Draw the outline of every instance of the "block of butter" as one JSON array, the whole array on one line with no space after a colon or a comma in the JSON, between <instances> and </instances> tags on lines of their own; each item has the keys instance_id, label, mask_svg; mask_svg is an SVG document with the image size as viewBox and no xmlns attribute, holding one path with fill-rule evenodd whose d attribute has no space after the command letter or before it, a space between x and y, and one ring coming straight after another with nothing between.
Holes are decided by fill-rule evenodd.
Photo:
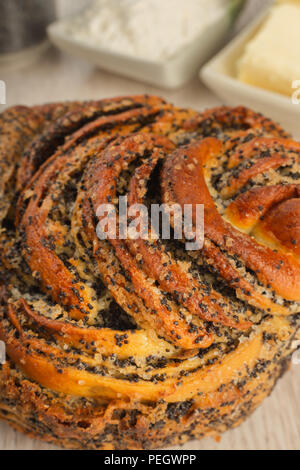
<instances>
[{"instance_id":1,"label":"block of butter","mask_svg":"<svg viewBox=\"0 0 300 470\"><path fill-rule=\"evenodd\" d=\"M292 85L293 81L300 80L300 1L294 1L287 2L280 2L272 8L268 17L257 34L247 45L243 55L238 64L238 78L243 82L272 91L291 96L293 92Z\"/></svg>"}]
</instances>

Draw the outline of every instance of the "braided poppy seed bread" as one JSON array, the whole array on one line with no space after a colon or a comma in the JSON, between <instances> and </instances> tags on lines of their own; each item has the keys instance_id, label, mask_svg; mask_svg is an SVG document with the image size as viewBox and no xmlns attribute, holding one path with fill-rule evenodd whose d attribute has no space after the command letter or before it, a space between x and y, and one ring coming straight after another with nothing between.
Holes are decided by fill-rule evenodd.
<instances>
[{"instance_id":1,"label":"braided poppy seed bread","mask_svg":"<svg viewBox=\"0 0 300 470\"><path fill-rule=\"evenodd\" d=\"M189 439L217 435L240 424L271 392L277 380L287 368L299 334L300 318L300 233L299 229L300 203L300 146L273 122L245 108L220 108L199 113L175 107L156 97L138 96L91 102L8 108L0 117L0 216L1 220L0 243L0 339L6 343L7 362L0 367L0 416L18 430L66 448L108 449L148 449L183 443ZM98 206L103 203L118 205L120 196L127 196L129 204L205 204L205 244L201 251L186 251L184 240L100 240L96 233Z\"/></svg>"}]
</instances>

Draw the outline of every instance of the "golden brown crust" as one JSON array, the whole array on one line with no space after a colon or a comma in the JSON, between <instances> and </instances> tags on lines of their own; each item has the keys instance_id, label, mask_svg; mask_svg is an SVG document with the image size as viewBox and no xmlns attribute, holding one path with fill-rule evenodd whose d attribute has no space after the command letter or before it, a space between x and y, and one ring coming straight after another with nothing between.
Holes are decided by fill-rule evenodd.
<instances>
[{"instance_id":1,"label":"golden brown crust","mask_svg":"<svg viewBox=\"0 0 300 470\"><path fill-rule=\"evenodd\" d=\"M0 368L0 415L17 429L64 447L99 449L136 449L161 447L208 435L214 436L242 422L270 392L288 364L299 329L300 284L299 247L299 144L290 140L281 128L268 119L245 108L219 108L201 113L176 108L157 97L136 96L96 102L55 104L31 108L16 107L1 114L0 153L1 180L0 285L0 339L6 342L8 363ZM101 203L118 206L119 196L127 196L129 204L205 204L205 243L202 251L185 251L185 241L113 239L100 240L97 235L97 209Z\"/></svg>"}]
</instances>

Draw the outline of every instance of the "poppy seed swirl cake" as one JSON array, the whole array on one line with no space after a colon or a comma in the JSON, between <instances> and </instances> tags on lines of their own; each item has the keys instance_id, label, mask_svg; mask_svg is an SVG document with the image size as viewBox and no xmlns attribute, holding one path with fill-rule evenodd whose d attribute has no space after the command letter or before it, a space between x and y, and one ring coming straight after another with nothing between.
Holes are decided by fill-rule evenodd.
<instances>
[{"instance_id":1,"label":"poppy seed swirl cake","mask_svg":"<svg viewBox=\"0 0 300 470\"><path fill-rule=\"evenodd\" d=\"M0 116L0 338L6 345L7 361L0 368L0 416L19 431L65 448L84 449L149 449L181 444L191 439L218 435L242 423L270 393L288 366L299 339L300 314L300 145L272 121L248 109L222 107L202 112L177 108L157 97L133 96L98 101L62 103L31 107L18 106L5 110ZM99 239L96 232L98 206L109 203L117 208L120 196L127 196L129 204L178 204L204 204L205 240L202 250L188 251L184 240L144 239Z\"/></svg>"}]
</instances>

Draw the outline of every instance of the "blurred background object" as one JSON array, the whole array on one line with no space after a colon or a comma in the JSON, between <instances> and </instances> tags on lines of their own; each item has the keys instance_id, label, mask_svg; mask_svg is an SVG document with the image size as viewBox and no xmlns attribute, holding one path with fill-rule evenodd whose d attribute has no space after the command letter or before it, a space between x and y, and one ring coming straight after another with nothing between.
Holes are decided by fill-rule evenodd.
<instances>
[{"instance_id":1,"label":"blurred background object","mask_svg":"<svg viewBox=\"0 0 300 470\"><path fill-rule=\"evenodd\" d=\"M300 93L300 67L299 63L300 47L300 0L277 0L273 3L267 1L261 14L255 15L252 22L244 27L233 37L232 41L201 69L200 76L202 80L225 104L234 105L243 104L271 117L296 137L300 137L299 123L300 113L299 97ZM254 3L248 1L248 5L254 8Z\"/></svg>"},{"instance_id":2,"label":"blurred background object","mask_svg":"<svg viewBox=\"0 0 300 470\"><path fill-rule=\"evenodd\" d=\"M36 55L44 49L47 42L47 38L46 29L49 24L54 21L56 17L55 10L55 0L49 0L45 1L37 0L0 0L0 62L17 62Z\"/></svg>"},{"instance_id":3,"label":"blurred background object","mask_svg":"<svg viewBox=\"0 0 300 470\"><path fill-rule=\"evenodd\" d=\"M268 0L187 0L183 1L173 0L160 1L156 0L0 0L0 66L8 65L15 67L30 65L47 47L46 30L50 23L54 23L50 30L50 35L54 43L63 50L104 69L158 86L173 88L181 86L195 76L200 66L225 44L231 35L251 19ZM81 24L81 33L78 37L69 29L65 30L63 25L70 24L69 18L77 24ZM124 27L123 35L118 32L120 22L128 22L128 28ZM116 18L112 15L105 18L106 13L115 12ZM235 29L232 22L238 17ZM147 15L147 3L151 7ZM176 8L170 8L173 2Z\"/></svg>"},{"instance_id":4,"label":"blurred background object","mask_svg":"<svg viewBox=\"0 0 300 470\"><path fill-rule=\"evenodd\" d=\"M182 86L196 74L200 66L224 45L235 20L247 0L163 0L94 0L86 9L69 19L57 21L48 28L50 40L61 50L87 60L101 68L164 88L176 88Z\"/></svg>"},{"instance_id":5,"label":"blurred background object","mask_svg":"<svg viewBox=\"0 0 300 470\"><path fill-rule=\"evenodd\" d=\"M260 12L270 5L274 4L274 0L247 0L242 12L239 16L237 20L233 29L232 36L239 32L251 22L254 18L260 14Z\"/></svg>"},{"instance_id":6,"label":"blurred background object","mask_svg":"<svg viewBox=\"0 0 300 470\"><path fill-rule=\"evenodd\" d=\"M89 4L91 4L93 0L56 0L56 7L57 17L60 18L64 18L64 17L73 15L81 11L86 8Z\"/></svg>"}]
</instances>

